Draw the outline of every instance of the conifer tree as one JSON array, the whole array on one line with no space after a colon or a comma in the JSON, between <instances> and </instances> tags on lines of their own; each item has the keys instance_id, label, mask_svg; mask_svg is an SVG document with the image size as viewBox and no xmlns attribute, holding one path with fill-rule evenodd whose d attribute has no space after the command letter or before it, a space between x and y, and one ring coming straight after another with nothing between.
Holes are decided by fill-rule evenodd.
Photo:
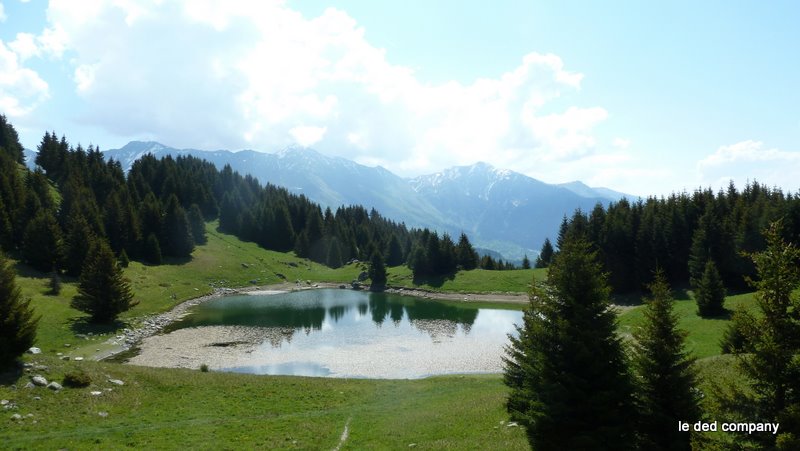
<instances>
[{"instance_id":1,"label":"conifer tree","mask_svg":"<svg viewBox=\"0 0 800 451\"><path fill-rule=\"evenodd\" d=\"M14 361L33 345L35 339L37 326L39 318L34 316L30 301L22 298L20 289L16 284L14 270L4 256L0 253L0 368L4 368L12 365Z\"/></svg>"},{"instance_id":2,"label":"conifer tree","mask_svg":"<svg viewBox=\"0 0 800 451\"><path fill-rule=\"evenodd\" d=\"M61 266L63 255L63 239L61 230L54 216L48 210L39 210L29 223L25 230L23 245L23 256L25 261L35 268L43 272L50 271Z\"/></svg>"},{"instance_id":3,"label":"conifer tree","mask_svg":"<svg viewBox=\"0 0 800 451\"><path fill-rule=\"evenodd\" d=\"M685 350L686 332L677 329L678 317L673 310L673 300L663 272L658 271L650 288L652 294L644 310L644 325L633 333L636 341L633 363L638 379L637 396L639 415L639 424L637 428L641 449L691 450L690 434L679 430L674 425L679 421L693 423L700 418L699 400L695 373L692 366L693 360Z\"/></svg>"},{"instance_id":4,"label":"conifer tree","mask_svg":"<svg viewBox=\"0 0 800 451\"><path fill-rule=\"evenodd\" d=\"M403 249L399 239L398 239L397 235L393 233L387 245L386 250L386 265L392 267L397 266L402 264L404 260L403 255Z\"/></svg>"},{"instance_id":5,"label":"conifer tree","mask_svg":"<svg viewBox=\"0 0 800 451\"><path fill-rule=\"evenodd\" d=\"M698 308L698 313L704 317L721 315L724 311L725 288L723 284L719 273L713 261L709 259L706 263L704 272L695 289L695 296Z\"/></svg>"},{"instance_id":6,"label":"conifer tree","mask_svg":"<svg viewBox=\"0 0 800 451\"><path fill-rule=\"evenodd\" d=\"M387 280L387 274L385 265L381 254L378 250L372 253L368 275L371 280L371 290L376 291L380 291L385 287Z\"/></svg>"},{"instance_id":7,"label":"conifer tree","mask_svg":"<svg viewBox=\"0 0 800 451\"><path fill-rule=\"evenodd\" d=\"M205 228L205 221L199 206L196 204L192 204L188 211L188 219L190 224L193 240L195 244L205 244L207 240Z\"/></svg>"},{"instance_id":8,"label":"conifer tree","mask_svg":"<svg viewBox=\"0 0 800 451\"><path fill-rule=\"evenodd\" d=\"M147 238L144 245L144 258L148 263L156 265L160 265L162 262L162 255L159 241L155 234L151 233Z\"/></svg>"},{"instance_id":9,"label":"conifer tree","mask_svg":"<svg viewBox=\"0 0 800 451\"><path fill-rule=\"evenodd\" d=\"M328 249L326 260L326 265L332 268L337 268L341 267L343 263L342 258L342 253L341 246L338 239L335 236L330 242Z\"/></svg>"},{"instance_id":10,"label":"conifer tree","mask_svg":"<svg viewBox=\"0 0 800 451\"><path fill-rule=\"evenodd\" d=\"M530 269L531 267L530 261L527 255L526 253L522 261L522 269Z\"/></svg>"},{"instance_id":11,"label":"conifer tree","mask_svg":"<svg viewBox=\"0 0 800 451\"><path fill-rule=\"evenodd\" d=\"M465 233L462 232L459 238L456 250L456 256L457 264L464 270L471 270L477 268L479 263L479 258L477 253L474 249Z\"/></svg>"},{"instance_id":12,"label":"conifer tree","mask_svg":"<svg viewBox=\"0 0 800 451\"><path fill-rule=\"evenodd\" d=\"M538 450L595 449L600 446L612 450L633 449L632 422L634 417L633 388L621 339L616 333L616 315L609 308L609 289L595 252L590 251L590 245L581 238L570 238L565 240L549 271L548 280L545 284L534 284L518 337L511 336L511 343L507 349L505 381L511 389L507 405L513 419L524 425L532 448Z\"/></svg>"},{"instance_id":13,"label":"conifer tree","mask_svg":"<svg viewBox=\"0 0 800 451\"><path fill-rule=\"evenodd\" d=\"M79 276L88 251L90 242L94 239L94 235L85 219L75 211L69 218L67 226L67 235L65 241L65 253L64 264L67 274L74 276Z\"/></svg>"},{"instance_id":14,"label":"conifer tree","mask_svg":"<svg viewBox=\"0 0 800 451\"><path fill-rule=\"evenodd\" d=\"M92 322L101 323L109 323L114 321L120 313L128 310L137 304L134 300L128 280L122 275L122 270L109 246L105 240L99 239L93 241L79 279L78 294L71 300L71 307L89 314Z\"/></svg>"},{"instance_id":15,"label":"conifer tree","mask_svg":"<svg viewBox=\"0 0 800 451\"><path fill-rule=\"evenodd\" d=\"M554 249L550 241L547 237L544 242L541 250L539 255L536 260L535 267L538 268L543 268L547 267L551 264L554 254Z\"/></svg>"},{"instance_id":16,"label":"conifer tree","mask_svg":"<svg viewBox=\"0 0 800 451\"><path fill-rule=\"evenodd\" d=\"M181 207L176 195L172 194L168 199L165 213L162 233L164 238L161 242L163 245L162 253L168 255L178 257L189 257L194 247L194 243L189 222L186 215L185 210Z\"/></svg>"},{"instance_id":17,"label":"conifer tree","mask_svg":"<svg viewBox=\"0 0 800 451\"><path fill-rule=\"evenodd\" d=\"M781 237L782 224L778 222L770 225L765 234L767 243L766 250L751 255L760 280L751 283L757 290L756 299L761 315L742 316L738 321L747 321L747 324L739 324L738 329L744 336L743 350L750 353L742 356L740 363L756 395L757 417L765 421L779 422L781 426L777 436L770 434L748 437L759 441L762 447L769 448L777 445L778 449L798 449L800 445L800 363L798 357L800 353L800 301L795 293L800 286L800 249L784 241Z\"/></svg>"}]
</instances>

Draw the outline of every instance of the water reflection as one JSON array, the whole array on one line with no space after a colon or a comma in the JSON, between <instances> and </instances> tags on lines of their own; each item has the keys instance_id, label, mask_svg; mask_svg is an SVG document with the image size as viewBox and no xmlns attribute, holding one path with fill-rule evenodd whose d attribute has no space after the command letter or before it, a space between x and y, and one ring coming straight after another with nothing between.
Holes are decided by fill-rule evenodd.
<instances>
[{"instance_id":1,"label":"water reflection","mask_svg":"<svg viewBox=\"0 0 800 451\"><path fill-rule=\"evenodd\" d=\"M226 297L199 306L193 313L171 327L172 330L188 327L213 326L217 325L271 327L303 331L307 334L322 329L327 320L336 326L340 323L346 325L368 316L376 327L381 327L388 318L395 327L399 327L404 317L417 329L430 335L434 340L442 336L453 336L460 327L468 335L480 310L475 308L425 300L420 301L413 298L384 293L365 293L346 290L310 290L308 291L265 296L255 296L243 295ZM284 333L284 338L292 339Z\"/></svg>"},{"instance_id":2,"label":"water reflection","mask_svg":"<svg viewBox=\"0 0 800 451\"><path fill-rule=\"evenodd\" d=\"M186 318L174 324L170 333L148 338L142 346L142 354L131 363L195 368L204 362L216 370L266 374L342 377L415 378L436 374L494 372L502 371L503 348L508 342L508 333L515 333L515 323L521 322L522 312L509 310L477 308L468 304L447 303L389 294L341 290L309 290L265 296L246 295L221 298L196 306Z\"/></svg>"}]
</instances>

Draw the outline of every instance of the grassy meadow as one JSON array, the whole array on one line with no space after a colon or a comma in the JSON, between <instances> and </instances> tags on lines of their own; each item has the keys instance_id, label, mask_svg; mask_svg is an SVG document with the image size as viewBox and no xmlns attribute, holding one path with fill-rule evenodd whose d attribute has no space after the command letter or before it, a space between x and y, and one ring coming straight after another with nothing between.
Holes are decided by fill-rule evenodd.
<instances>
[{"instance_id":1,"label":"grassy meadow","mask_svg":"<svg viewBox=\"0 0 800 451\"><path fill-rule=\"evenodd\" d=\"M500 375L435 377L419 380L359 380L243 375L185 370L148 368L104 362L61 360L57 354L88 357L109 346L105 342L126 327L135 327L145 316L164 311L183 301L212 292L216 287L237 287L287 282L309 285L318 282L348 283L366 268L356 263L335 270L286 254L268 251L216 231L216 223L207 224L208 244L196 248L190 261L172 261L157 267L134 262L125 270L139 304L121 316L117 324L102 327L86 323L83 314L69 307L70 298L76 293L76 280L65 279L60 295L49 295L48 277L17 264L17 281L41 318L36 344L44 354L24 357L26 363L47 366L31 372L61 383L64 374L81 369L92 378L89 388L66 388L57 392L43 388L23 389L29 379L26 373L5 374L0 381L0 397L17 405L17 409L4 411L0 424L0 449L46 449L191 448L334 449L339 443L346 425L348 433L341 449L405 449L411 446L421 449L527 449L527 442L522 428L508 426L504 403L507 391ZM733 370L736 358L720 355L719 341L730 319L701 319L689 292L678 292L675 309L680 317L680 327L688 332L687 342L703 380L704 404L713 412L719 408L717 392L728 386L735 390L742 382ZM407 267L389 268L389 285L459 293L492 293L525 292L532 278L544 279L546 270L483 271L458 272L453 279L414 281ZM622 307L619 319L620 333L627 336L642 322L642 305ZM754 305L752 293L727 297L726 308ZM108 379L123 379L124 386L111 385ZM18 421L9 419L14 412L24 417Z\"/></svg>"}]
</instances>

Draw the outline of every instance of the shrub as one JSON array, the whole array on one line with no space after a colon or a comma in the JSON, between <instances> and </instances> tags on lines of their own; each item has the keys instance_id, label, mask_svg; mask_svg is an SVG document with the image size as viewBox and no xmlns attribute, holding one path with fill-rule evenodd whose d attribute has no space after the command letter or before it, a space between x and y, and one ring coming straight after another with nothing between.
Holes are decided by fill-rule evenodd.
<instances>
[{"instance_id":1,"label":"shrub","mask_svg":"<svg viewBox=\"0 0 800 451\"><path fill-rule=\"evenodd\" d=\"M63 385L67 387L78 388L86 387L90 385L92 381L90 376L82 370L66 373L63 379Z\"/></svg>"}]
</instances>

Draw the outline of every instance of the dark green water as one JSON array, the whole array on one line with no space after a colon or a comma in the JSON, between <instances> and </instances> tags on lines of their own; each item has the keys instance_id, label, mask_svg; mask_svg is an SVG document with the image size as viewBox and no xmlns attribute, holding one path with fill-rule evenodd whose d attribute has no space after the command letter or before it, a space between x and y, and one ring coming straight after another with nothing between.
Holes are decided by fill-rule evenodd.
<instances>
[{"instance_id":1,"label":"dark green water","mask_svg":"<svg viewBox=\"0 0 800 451\"><path fill-rule=\"evenodd\" d=\"M515 332L514 324L521 322L522 312L512 310L475 308L468 304L448 303L391 294L332 289L328 290L313 290L267 295L244 295L225 297L202 304L194 308L191 315L172 326L172 330L224 326L241 332L249 338L209 345L218 348L226 348L225 363L218 369L246 373L349 377L412 378L454 373L497 372L502 370L503 347L508 341L507 334Z\"/></svg>"}]
</instances>

